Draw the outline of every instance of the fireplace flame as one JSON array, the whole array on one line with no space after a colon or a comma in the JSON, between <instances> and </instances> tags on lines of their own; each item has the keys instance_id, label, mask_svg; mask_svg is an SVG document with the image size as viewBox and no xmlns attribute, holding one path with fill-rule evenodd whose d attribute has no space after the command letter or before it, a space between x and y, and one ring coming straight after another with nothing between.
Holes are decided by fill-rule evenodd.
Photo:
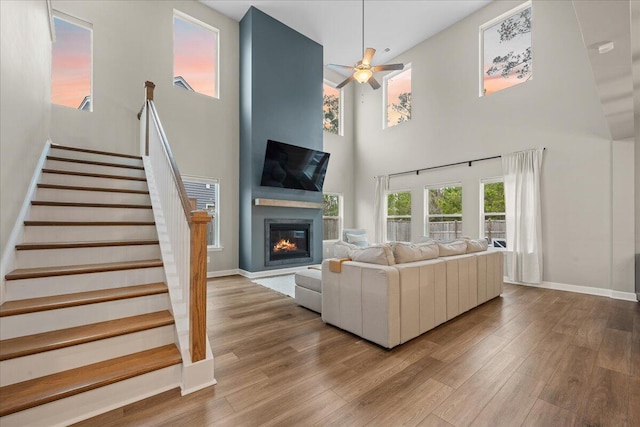
<instances>
[{"instance_id":1,"label":"fireplace flame","mask_svg":"<svg viewBox=\"0 0 640 427\"><path fill-rule=\"evenodd\" d=\"M280 239L273 247L273 251L275 252L279 252L286 251L286 252L295 251L298 249L296 243L290 241L286 239Z\"/></svg>"}]
</instances>

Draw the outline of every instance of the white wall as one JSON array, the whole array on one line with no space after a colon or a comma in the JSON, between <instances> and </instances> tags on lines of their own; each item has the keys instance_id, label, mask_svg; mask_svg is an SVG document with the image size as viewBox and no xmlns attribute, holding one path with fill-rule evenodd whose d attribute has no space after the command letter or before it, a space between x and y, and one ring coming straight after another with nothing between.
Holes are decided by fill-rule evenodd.
<instances>
[{"instance_id":1,"label":"white wall","mask_svg":"<svg viewBox=\"0 0 640 427\"><path fill-rule=\"evenodd\" d=\"M635 138L612 142L612 245L612 274L611 281L613 290L633 293L635 286L634 278L635 260L635 247L634 188L634 150Z\"/></svg>"},{"instance_id":2,"label":"white wall","mask_svg":"<svg viewBox=\"0 0 640 427\"><path fill-rule=\"evenodd\" d=\"M479 26L521 3L508 1L495 2L391 61L412 63L412 121L382 131L382 91L365 91L364 104L356 103L356 223L373 231L372 210L373 206L374 176L546 146L542 176L544 281L610 289L612 227L611 222L611 140L596 91L588 59L571 2L533 1L533 78L526 83L483 97L478 97L478 31ZM391 189L411 189L413 193L412 233L415 238L423 233L423 189L425 185L459 181L463 182L464 233L473 237L479 234L479 179L501 175L501 164L498 159L467 166L459 166L391 180Z\"/></svg>"},{"instance_id":3,"label":"white wall","mask_svg":"<svg viewBox=\"0 0 640 427\"><path fill-rule=\"evenodd\" d=\"M149 80L155 83L155 103L181 173L187 175L216 178L220 179L220 222L222 251L210 252L209 271L236 269L238 264L238 104L238 23L195 1L53 1L53 8L93 24L93 113L86 112L56 105L52 107L51 133L53 142L63 144L136 154L138 150L138 122L136 116L144 100L144 81ZM173 8L194 17L220 30L220 100L173 87Z\"/></svg>"},{"instance_id":4,"label":"white wall","mask_svg":"<svg viewBox=\"0 0 640 427\"><path fill-rule=\"evenodd\" d=\"M4 250L22 204L37 162L48 138L51 109L50 99L51 87L50 69L51 65L51 42L49 20L46 1L0 1L0 190L0 250Z\"/></svg>"}]
</instances>

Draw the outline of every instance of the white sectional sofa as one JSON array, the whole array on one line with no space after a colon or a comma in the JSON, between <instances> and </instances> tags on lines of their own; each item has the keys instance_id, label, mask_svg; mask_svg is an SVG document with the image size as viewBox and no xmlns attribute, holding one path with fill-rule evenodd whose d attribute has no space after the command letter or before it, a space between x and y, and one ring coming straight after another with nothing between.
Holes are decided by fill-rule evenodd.
<instances>
[{"instance_id":1,"label":"white sectional sofa","mask_svg":"<svg viewBox=\"0 0 640 427\"><path fill-rule=\"evenodd\" d=\"M408 341L469 310L501 294L503 287L503 253L489 249L484 251L392 265L381 265L367 262L349 261L341 262L339 272L331 271L331 260L325 260L322 265L322 320L387 348L391 348ZM336 269L335 259L332 266Z\"/></svg>"}]
</instances>

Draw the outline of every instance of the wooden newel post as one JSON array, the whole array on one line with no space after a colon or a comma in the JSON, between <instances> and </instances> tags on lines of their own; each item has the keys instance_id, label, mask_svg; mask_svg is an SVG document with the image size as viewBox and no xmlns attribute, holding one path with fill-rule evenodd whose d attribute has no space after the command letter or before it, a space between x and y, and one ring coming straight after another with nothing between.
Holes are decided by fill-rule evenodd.
<instances>
[{"instance_id":1,"label":"wooden newel post","mask_svg":"<svg viewBox=\"0 0 640 427\"><path fill-rule=\"evenodd\" d=\"M154 98L153 96L155 85L153 82L149 81L145 81L146 95L146 99L149 100L153 100Z\"/></svg>"},{"instance_id":2,"label":"wooden newel post","mask_svg":"<svg viewBox=\"0 0 640 427\"><path fill-rule=\"evenodd\" d=\"M189 318L190 326L190 349L192 363L205 359L206 355L206 291L207 269L207 225L211 219L205 211L193 211L191 218L190 278L190 314Z\"/></svg>"}]
</instances>

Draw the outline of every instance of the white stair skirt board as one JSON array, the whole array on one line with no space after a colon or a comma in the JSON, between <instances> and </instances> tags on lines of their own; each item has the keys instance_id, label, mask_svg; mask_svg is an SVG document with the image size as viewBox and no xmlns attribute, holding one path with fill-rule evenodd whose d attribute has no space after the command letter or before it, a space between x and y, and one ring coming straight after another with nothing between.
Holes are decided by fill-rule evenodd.
<instances>
[{"instance_id":1,"label":"white stair skirt board","mask_svg":"<svg viewBox=\"0 0 640 427\"><path fill-rule=\"evenodd\" d=\"M66 426L92 417L180 386L181 382L182 365L178 364L89 391L30 409L2 417L2 427L61 426Z\"/></svg>"},{"instance_id":2,"label":"white stair skirt board","mask_svg":"<svg viewBox=\"0 0 640 427\"><path fill-rule=\"evenodd\" d=\"M170 310L169 300L165 293L140 297L65 308L4 317L0 323L0 336L2 340L61 329L76 327L87 323L87 319L91 319L91 323L96 323L160 311Z\"/></svg>"},{"instance_id":3,"label":"white stair skirt board","mask_svg":"<svg viewBox=\"0 0 640 427\"><path fill-rule=\"evenodd\" d=\"M175 339L174 324L141 331L95 341L3 361L0 373L0 386L4 386L59 372L76 368L131 354L174 343Z\"/></svg>"},{"instance_id":4,"label":"white stair skirt board","mask_svg":"<svg viewBox=\"0 0 640 427\"><path fill-rule=\"evenodd\" d=\"M286 275L252 280L252 282L268 288L280 293L288 296L294 298L295 296L295 275L293 274Z\"/></svg>"},{"instance_id":5,"label":"white stair skirt board","mask_svg":"<svg viewBox=\"0 0 640 427\"><path fill-rule=\"evenodd\" d=\"M614 299L636 302L638 301L636 294L632 292L622 292L609 289L583 286L543 281L540 285L519 282L511 281L505 277L503 282L512 284L556 290L592 295L608 297Z\"/></svg>"}]
</instances>

